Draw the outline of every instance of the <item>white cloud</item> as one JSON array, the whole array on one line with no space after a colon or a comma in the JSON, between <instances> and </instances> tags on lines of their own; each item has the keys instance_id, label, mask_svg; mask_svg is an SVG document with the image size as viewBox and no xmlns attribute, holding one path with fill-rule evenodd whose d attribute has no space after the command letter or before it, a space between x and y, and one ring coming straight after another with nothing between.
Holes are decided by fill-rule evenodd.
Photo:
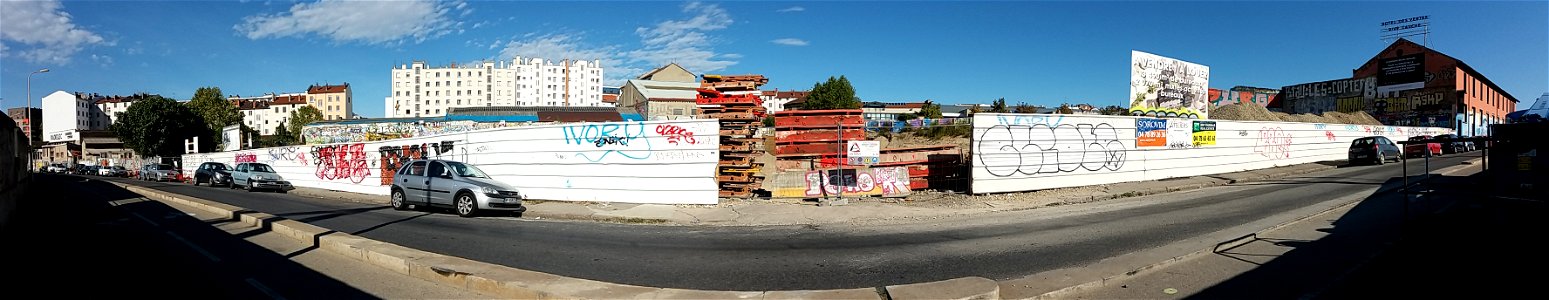
<instances>
[{"instance_id":1,"label":"white cloud","mask_svg":"<svg viewBox=\"0 0 1549 300\"><path fill-rule=\"evenodd\" d=\"M60 1L48 0L46 1L0 1L0 57L18 56L35 63L68 64L73 56L85 47L96 45L105 45L110 46L114 44L101 36L78 26L72 22L71 15L63 11Z\"/></svg>"},{"instance_id":2,"label":"white cloud","mask_svg":"<svg viewBox=\"0 0 1549 300\"><path fill-rule=\"evenodd\" d=\"M793 6L791 7L786 8L782 9L776 11L782 13L789 12L800 12L805 11L805 8L800 6Z\"/></svg>"},{"instance_id":3,"label":"white cloud","mask_svg":"<svg viewBox=\"0 0 1549 300\"><path fill-rule=\"evenodd\" d=\"M360 42L370 44L399 44L409 41L416 43L450 34L461 30L462 23L450 18L454 11L468 11L466 2L438 2L431 0L371 1L322 0L314 3L299 3L292 6L288 12L248 16L239 24L234 26L235 30L251 39L298 37L314 35L340 42Z\"/></svg>"},{"instance_id":4,"label":"white cloud","mask_svg":"<svg viewBox=\"0 0 1549 300\"><path fill-rule=\"evenodd\" d=\"M91 60L100 64L105 67L113 65L114 62L112 56L92 54L90 56Z\"/></svg>"},{"instance_id":5,"label":"white cloud","mask_svg":"<svg viewBox=\"0 0 1549 300\"><path fill-rule=\"evenodd\" d=\"M782 38L780 39L771 40L770 42L776 44L790 46L806 46L810 43L804 40L793 38Z\"/></svg>"},{"instance_id":6,"label":"white cloud","mask_svg":"<svg viewBox=\"0 0 1549 300\"><path fill-rule=\"evenodd\" d=\"M701 73L722 70L738 62L716 59L717 55L710 46L715 41L709 37L708 32L724 29L733 23L733 19L725 10L714 4L705 4L698 2L691 2L684 5L682 12L693 14L691 18L684 20L671 20L659 22L653 27L636 28L636 34L642 38L642 49L627 52L629 62L642 62L654 67L671 63L676 63L692 71Z\"/></svg>"},{"instance_id":7,"label":"white cloud","mask_svg":"<svg viewBox=\"0 0 1549 300\"><path fill-rule=\"evenodd\" d=\"M725 28L734 23L726 11L715 5L692 2L683 6L683 12L693 15L687 19L662 21L651 27L636 28L636 33L641 39L641 48L629 49L616 45L589 45L583 42L583 37L577 34L539 34L534 32L512 37L501 52L501 58L506 59L515 56L555 59L570 59L601 60L605 70L605 85L616 86L649 70L670 63L676 63L695 73L719 71L737 63L734 59L740 59L743 55L728 53L717 53L710 47L716 41L709 36L708 32Z\"/></svg>"}]
</instances>

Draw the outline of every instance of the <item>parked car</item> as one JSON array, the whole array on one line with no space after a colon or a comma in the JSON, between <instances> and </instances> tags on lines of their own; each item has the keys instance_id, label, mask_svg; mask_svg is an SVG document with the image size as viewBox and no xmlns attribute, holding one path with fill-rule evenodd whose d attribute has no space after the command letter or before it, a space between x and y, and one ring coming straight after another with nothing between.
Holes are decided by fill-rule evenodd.
<instances>
[{"instance_id":1,"label":"parked car","mask_svg":"<svg viewBox=\"0 0 1549 300\"><path fill-rule=\"evenodd\" d=\"M64 173L68 170L67 169L66 165L62 164L51 164L46 168L46 172L51 173Z\"/></svg>"},{"instance_id":2,"label":"parked car","mask_svg":"<svg viewBox=\"0 0 1549 300\"><path fill-rule=\"evenodd\" d=\"M169 164L154 164L146 164L139 172L139 179L153 181L177 181L181 174L180 171L176 170Z\"/></svg>"},{"instance_id":3,"label":"parked car","mask_svg":"<svg viewBox=\"0 0 1549 300\"><path fill-rule=\"evenodd\" d=\"M1444 141L1439 143L1442 145L1442 154L1452 154L1464 152L1468 152L1467 147L1465 142L1461 140L1459 136L1455 134L1444 134L1435 136L1435 138Z\"/></svg>"},{"instance_id":4,"label":"parked car","mask_svg":"<svg viewBox=\"0 0 1549 300\"><path fill-rule=\"evenodd\" d=\"M1467 140L1469 141L1463 141L1464 145L1465 151L1474 151L1478 150L1475 142L1471 140ZM1460 138L1465 139L1471 139L1476 137L1464 136L1460 136Z\"/></svg>"},{"instance_id":5,"label":"parked car","mask_svg":"<svg viewBox=\"0 0 1549 300\"><path fill-rule=\"evenodd\" d=\"M128 169L121 166L113 166L109 168L112 172L107 176L118 177L128 177Z\"/></svg>"},{"instance_id":6,"label":"parked car","mask_svg":"<svg viewBox=\"0 0 1549 300\"><path fill-rule=\"evenodd\" d=\"M1404 153L1406 158L1411 157L1429 157L1443 154L1442 153L1442 147L1440 142L1431 142L1427 143L1422 143L1408 144L1404 145ZM1408 141L1419 141L1432 139L1432 136L1426 135L1410 137Z\"/></svg>"},{"instance_id":7,"label":"parked car","mask_svg":"<svg viewBox=\"0 0 1549 300\"><path fill-rule=\"evenodd\" d=\"M202 183L209 183L210 186L223 185L232 186L232 179L230 173L231 169L226 164L217 162L204 162L196 170L194 175L193 184L196 186Z\"/></svg>"},{"instance_id":8,"label":"parked car","mask_svg":"<svg viewBox=\"0 0 1549 300\"><path fill-rule=\"evenodd\" d=\"M106 177L114 177L119 176L118 174L122 169L121 167L115 166L109 167L100 167L96 169L96 175Z\"/></svg>"},{"instance_id":9,"label":"parked car","mask_svg":"<svg viewBox=\"0 0 1549 300\"><path fill-rule=\"evenodd\" d=\"M278 175L271 166L263 163L238 163L230 173L232 183L228 185L233 188L241 187L250 192L260 189L266 189L273 190L284 193L294 188L289 181L284 180L282 176Z\"/></svg>"},{"instance_id":10,"label":"parked car","mask_svg":"<svg viewBox=\"0 0 1549 300\"><path fill-rule=\"evenodd\" d=\"M524 197L516 188L493 179L475 166L460 162L447 160L414 160L405 164L393 176L393 183L390 190L390 205L397 210L403 210L413 206L453 208L461 217L472 217L486 210L509 211L519 213L526 211L523 201Z\"/></svg>"},{"instance_id":11,"label":"parked car","mask_svg":"<svg viewBox=\"0 0 1549 300\"><path fill-rule=\"evenodd\" d=\"M1380 136L1370 136L1356 139L1352 143L1349 149L1348 160L1349 164L1366 163L1371 163L1379 165L1383 164L1389 160L1398 161L1402 161L1403 158L1401 149L1396 144L1386 137Z\"/></svg>"}]
</instances>

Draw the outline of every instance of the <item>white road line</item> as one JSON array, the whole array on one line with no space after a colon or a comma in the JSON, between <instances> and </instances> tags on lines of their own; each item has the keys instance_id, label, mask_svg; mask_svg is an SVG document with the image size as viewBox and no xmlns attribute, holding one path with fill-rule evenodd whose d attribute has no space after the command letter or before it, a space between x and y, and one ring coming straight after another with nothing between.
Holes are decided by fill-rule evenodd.
<instances>
[{"instance_id":1,"label":"white road line","mask_svg":"<svg viewBox=\"0 0 1549 300\"><path fill-rule=\"evenodd\" d=\"M165 233L181 242L200 253L210 260L214 262L220 262L220 259L211 253L200 247L192 243L178 235L174 233L169 231L165 231Z\"/></svg>"},{"instance_id":2,"label":"white road line","mask_svg":"<svg viewBox=\"0 0 1549 300\"><path fill-rule=\"evenodd\" d=\"M252 278L246 278L245 281L252 286L267 295L273 299L280 300L286 299L276 293L276 292L262 284L258 281Z\"/></svg>"},{"instance_id":3,"label":"white road line","mask_svg":"<svg viewBox=\"0 0 1549 300\"><path fill-rule=\"evenodd\" d=\"M132 215L156 227L160 227L161 226L157 223L137 213L132 212L128 212Z\"/></svg>"}]
</instances>

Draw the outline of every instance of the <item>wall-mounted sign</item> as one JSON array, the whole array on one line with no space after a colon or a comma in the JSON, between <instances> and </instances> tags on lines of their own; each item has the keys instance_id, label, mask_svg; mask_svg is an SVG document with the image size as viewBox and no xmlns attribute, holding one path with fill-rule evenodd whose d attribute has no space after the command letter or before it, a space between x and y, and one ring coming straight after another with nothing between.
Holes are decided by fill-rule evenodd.
<instances>
[{"instance_id":1,"label":"wall-mounted sign","mask_svg":"<svg viewBox=\"0 0 1549 300\"><path fill-rule=\"evenodd\" d=\"M1377 85L1383 89L1393 91L1423 88L1426 78L1423 54L1412 54L1379 60L1379 72L1377 78Z\"/></svg>"},{"instance_id":2,"label":"wall-mounted sign","mask_svg":"<svg viewBox=\"0 0 1549 300\"><path fill-rule=\"evenodd\" d=\"M1167 121L1164 119L1141 118L1136 120L1136 147L1162 147L1167 145Z\"/></svg>"},{"instance_id":3,"label":"wall-mounted sign","mask_svg":"<svg viewBox=\"0 0 1549 300\"><path fill-rule=\"evenodd\" d=\"M1192 140L1194 146L1199 146L1216 145L1216 122L1212 121L1192 121Z\"/></svg>"}]
</instances>

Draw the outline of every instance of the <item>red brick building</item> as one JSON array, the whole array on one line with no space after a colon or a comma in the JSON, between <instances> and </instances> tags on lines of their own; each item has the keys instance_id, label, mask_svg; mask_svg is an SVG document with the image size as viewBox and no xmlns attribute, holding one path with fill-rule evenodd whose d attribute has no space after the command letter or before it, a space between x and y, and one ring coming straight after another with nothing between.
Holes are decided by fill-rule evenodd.
<instances>
[{"instance_id":1,"label":"red brick building","mask_svg":"<svg viewBox=\"0 0 1549 300\"><path fill-rule=\"evenodd\" d=\"M1352 78L1377 77L1377 91L1379 99L1386 97L1405 97L1410 100L1418 100L1426 103L1405 103L1415 105L1426 105L1433 101L1440 101L1439 106L1450 111L1452 127L1461 135L1485 135L1489 124L1505 123L1505 115L1516 110L1516 105L1519 101L1478 71L1463 61L1405 39L1399 39L1352 72ZM1384 77L1407 77L1412 75L1418 78L1399 78L1385 86ZM1405 74L1405 68L1416 67L1422 72Z\"/></svg>"}]
</instances>

